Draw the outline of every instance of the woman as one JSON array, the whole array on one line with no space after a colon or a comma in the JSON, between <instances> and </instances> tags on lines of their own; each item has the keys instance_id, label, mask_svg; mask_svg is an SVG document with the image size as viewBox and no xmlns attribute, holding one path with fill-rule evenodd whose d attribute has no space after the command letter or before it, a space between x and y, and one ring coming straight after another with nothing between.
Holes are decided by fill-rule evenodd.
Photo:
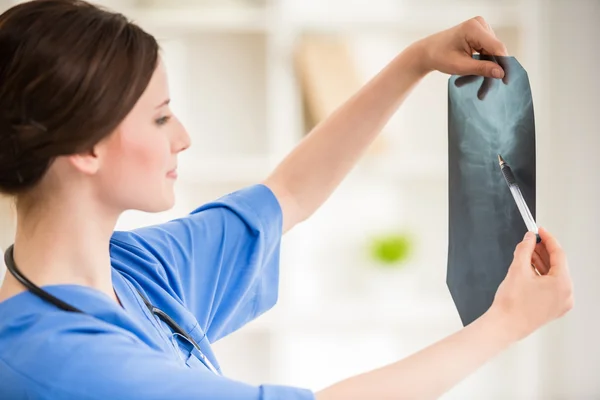
<instances>
[{"instance_id":1,"label":"woman","mask_svg":"<svg viewBox=\"0 0 600 400\"><path fill-rule=\"evenodd\" d=\"M436 398L498 353L572 307L571 285L565 255L552 235L541 229L542 245L529 235L516 248L513 262L491 308L481 318L455 334L395 364L343 381L315 394L305 389L272 385L252 386L223 377L210 345L274 306L277 298L278 261L281 235L308 217L326 200L416 83L431 70L503 78L503 70L494 63L471 59L474 51L506 55L506 50L481 17L415 42L324 123L317 127L265 180L204 205L181 219L129 232L113 232L118 216L128 208L157 213L173 206L178 154L190 146L189 136L170 110L166 76L155 39L124 18L78 0L50 0L21 3L0 16L0 191L15 197L18 215L15 242L5 255L9 271L0 290L0 397L8 399L308 399L329 400L345 399ZM532 261L544 273L538 277L531 267Z\"/></svg>"}]
</instances>

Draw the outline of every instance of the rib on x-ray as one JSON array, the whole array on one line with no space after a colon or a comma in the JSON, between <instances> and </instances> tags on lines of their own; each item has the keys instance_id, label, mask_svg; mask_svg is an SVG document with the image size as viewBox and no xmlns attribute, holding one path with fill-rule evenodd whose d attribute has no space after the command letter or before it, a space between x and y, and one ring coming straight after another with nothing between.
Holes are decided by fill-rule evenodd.
<instances>
[{"instance_id":1,"label":"rib on x-ray","mask_svg":"<svg viewBox=\"0 0 600 400\"><path fill-rule=\"evenodd\" d=\"M449 230L447 284L463 324L467 325L485 313L491 305L498 287L504 278L512 261L515 247L522 239L527 229L499 167L498 154L511 166L526 202L535 218L536 192L536 163L534 114L530 87L527 73L514 57L498 57L475 55L474 58L495 61L505 69L505 76L502 80L471 76L450 76L448 87Z\"/></svg>"}]
</instances>

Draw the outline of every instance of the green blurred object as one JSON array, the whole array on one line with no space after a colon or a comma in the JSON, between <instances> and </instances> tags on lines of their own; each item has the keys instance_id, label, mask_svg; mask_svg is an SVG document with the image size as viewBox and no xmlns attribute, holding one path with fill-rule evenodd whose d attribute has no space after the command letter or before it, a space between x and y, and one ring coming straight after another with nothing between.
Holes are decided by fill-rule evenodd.
<instances>
[{"instance_id":1,"label":"green blurred object","mask_svg":"<svg viewBox=\"0 0 600 400\"><path fill-rule=\"evenodd\" d=\"M372 238L370 247L372 257L381 264L385 266L399 266L409 258L413 245L412 238L406 233L390 233L376 236Z\"/></svg>"}]
</instances>

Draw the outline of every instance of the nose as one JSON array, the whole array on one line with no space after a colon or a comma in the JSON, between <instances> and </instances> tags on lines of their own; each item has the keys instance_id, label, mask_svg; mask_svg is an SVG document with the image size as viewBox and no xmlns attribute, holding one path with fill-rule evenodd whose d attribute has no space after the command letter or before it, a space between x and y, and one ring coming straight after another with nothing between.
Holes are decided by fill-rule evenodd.
<instances>
[{"instance_id":1,"label":"nose","mask_svg":"<svg viewBox=\"0 0 600 400\"><path fill-rule=\"evenodd\" d=\"M185 150L191 146L191 138L184 126L180 123L178 123L177 129L175 129L172 142L172 149L174 153L178 153Z\"/></svg>"}]
</instances>

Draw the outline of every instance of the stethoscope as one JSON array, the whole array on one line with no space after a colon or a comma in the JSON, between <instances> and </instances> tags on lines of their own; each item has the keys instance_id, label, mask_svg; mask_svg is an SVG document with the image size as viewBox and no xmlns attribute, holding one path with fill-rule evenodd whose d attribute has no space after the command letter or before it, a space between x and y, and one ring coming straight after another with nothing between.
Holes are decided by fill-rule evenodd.
<instances>
[{"instance_id":1,"label":"stethoscope","mask_svg":"<svg viewBox=\"0 0 600 400\"><path fill-rule=\"evenodd\" d=\"M86 313L75 307L57 298L33 283L20 272L15 262L13 253L14 249L14 245L10 245L7 249L4 256L5 263L8 270L16 279L35 295L59 308L69 312ZM168 325L175 335L181 336L191 343L197 351L200 361L210 370L215 374L220 375L219 371L215 367L209 359L205 356L197 342L176 322L166 313L152 304L140 291L136 289L137 292L150 312Z\"/></svg>"}]
</instances>

